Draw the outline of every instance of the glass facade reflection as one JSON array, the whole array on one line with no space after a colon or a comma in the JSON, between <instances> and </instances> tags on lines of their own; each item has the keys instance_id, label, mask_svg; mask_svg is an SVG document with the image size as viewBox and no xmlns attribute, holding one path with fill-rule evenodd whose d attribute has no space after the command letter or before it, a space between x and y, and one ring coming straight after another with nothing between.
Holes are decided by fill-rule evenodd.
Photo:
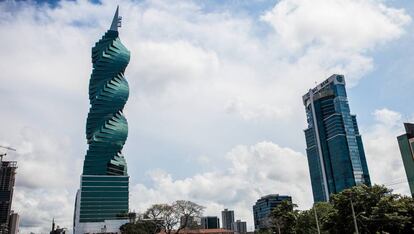
<instances>
[{"instance_id":1,"label":"glass facade reflection","mask_svg":"<svg viewBox=\"0 0 414 234\"><path fill-rule=\"evenodd\" d=\"M345 189L360 184L370 185L371 184L362 141L359 131L355 115L351 115L345 87L345 80L343 75L333 75L303 96L303 100L306 110L308 127L305 131L306 147L314 200L315 202L324 201L328 201L330 194L340 192Z\"/></svg>"},{"instance_id":2,"label":"glass facade reflection","mask_svg":"<svg viewBox=\"0 0 414 234\"><path fill-rule=\"evenodd\" d=\"M292 198L289 196L284 196L276 194L271 194L266 196L262 197L258 200L257 201L253 207L254 224L255 228L256 231L266 229L271 227L272 225L271 220L270 222L269 216L274 208L278 206L280 204L285 200L292 202Z\"/></svg>"},{"instance_id":3,"label":"glass facade reflection","mask_svg":"<svg viewBox=\"0 0 414 234\"><path fill-rule=\"evenodd\" d=\"M201 228L204 229L216 229L220 228L219 222L220 224L219 218L215 216L208 216L206 217L201 217Z\"/></svg>"}]
</instances>

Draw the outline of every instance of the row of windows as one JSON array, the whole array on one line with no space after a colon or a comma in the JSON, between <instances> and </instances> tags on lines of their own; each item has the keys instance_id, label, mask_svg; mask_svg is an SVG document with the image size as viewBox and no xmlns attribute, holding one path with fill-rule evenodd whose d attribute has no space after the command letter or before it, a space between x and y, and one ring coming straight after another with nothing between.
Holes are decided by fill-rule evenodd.
<instances>
[{"instance_id":1,"label":"row of windows","mask_svg":"<svg viewBox=\"0 0 414 234\"><path fill-rule=\"evenodd\" d=\"M111 198L124 197L128 197L128 191L114 192L101 192L103 191L97 192L91 192L87 191L89 192L81 192L81 199L88 198L88 197L93 198L106 198L104 197Z\"/></svg>"},{"instance_id":2,"label":"row of windows","mask_svg":"<svg viewBox=\"0 0 414 234\"><path fill-rule=\"evenodd\" d=\"M128 211L128 207L118 207L120 208L110 209L81 209L80 211L80 215L87 216L99 214L102 215L114 215L118 214L123 213L126 211Z\"/></svg>"},{"instance_id":3,"label":"row of windows","mask_svg":"<svg viewBox=\"0 0 414 234\"><path fill-rule=\"evenodd\" d=\"M117 187L112 186L92 187L86 187L82 186L82 192L120 192L129 191L129 187L127 186L115 186Z\"/></svg>"},{"instance_id":4,"label":"row of windows","mask_svg":"<svg viewBox=\"0 0 414 234\"><path fill-rule=\"evenodd\" d=\"M94 217L84 217L79 219L81 223L86 222L103 222L104 220L108 220L108 218L102 218L98 219ZM121 220L126 219L125 217L108 217L112 220Z\"/></svg>"},{"instance_id":5,"label":"row of windows","mask_svg":"<svg viewBox=\"0 0 414 234\"><path fill-rule=\"evenodd\" d=\"M118 197L87 197L81 198L81 204L97 204L102 203L102 204L106 203L117 202L121 203L124 202L128 202L129 200L129 198L125 196L120 196Z\"/></svg>"},{"instance_id":6,"label":"row of windows","mask_svg":"<svg viewBox=\"0 0 414 234\"><path fill-rule=\"evenodd\" d=\"M103 204L105 205L99 204L92 204L94 205L88 204L87 203L82 205L82 210L87 210L94 209L92 210L99 209L113 209L128 208L128 203L112 204L107 204L109 205Z\"/></svg>"},{"instance_id":7,"label":"row of windows","mask_svg":"<svg viewBox=\"0 0 414 234\"><path fill-rule=\"evenodd\" d=\"M85 213L80 213L80 219L85 218L104 218L109 220L113 218L114 217L122 216L124 214L128 212L128 210L117 210L119 211L109 212L103 212Z\"/></svg>"},{"instance_id":8,"label":"row of windows","mask_svg":"<svg viewBox=\"0 0 414 234\"><path fill-rule=\"evenodd\" d=\"M129 177L130 176L99 176L83 175L82 177L82 181L95 182L105 182L112 181L110 182L117 181L128 181Z\"/></svg>"}]
</instances>

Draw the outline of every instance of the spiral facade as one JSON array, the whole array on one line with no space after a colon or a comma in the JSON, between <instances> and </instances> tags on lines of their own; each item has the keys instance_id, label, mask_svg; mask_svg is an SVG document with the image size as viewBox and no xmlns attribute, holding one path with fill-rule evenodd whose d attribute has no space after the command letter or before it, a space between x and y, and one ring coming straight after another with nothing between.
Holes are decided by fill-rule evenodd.
<instances>
[{"instance_id":1,"label":"spiral facade","mask_svg":"<svg viewBox=\"0 0 414 234\"><path fill-rule=\"evenodd\" d=\"M120 41L117 30L120 18L117 10L111 27L95 45L92 49L92 56L93 70L90 78L89 89L90 108L87 119L86 130L86 136L89 147L86 154L81 179L81 188L78 194L75 206L80 208L75 213L75 230L80 230L79 233L91 232L95 229L99 229L99 225L107 227L107 220L118 221L126 220L128 211L129 181L126 162L121 152L127 138L128 130L127 121L123 114L123 110L129 95L129 89L128 84L124 76L124 72L129 62L130 53ZM79 224L76 229L76 220Z\"/></svg>"},{"instance_id":2,"label":"spiral facade","mask_svg":"<svg viewBox=\"0 0 414 234\"><path fill-rule=\"evenodd\" d=\"M89 87L89 97L91 105L87 120L86 133L89 148L85 157L83 175L127 175L126 168L126 164L121 152L126 140L128 132L127 121L123 114L123 109L128 98L129 92L128 84L124 76L124 71L129 62L130 54L121 42L116 31L108 30L101 40L93 47L92 52L93 71L91 77Z\"/></svg>"}]
</instances>

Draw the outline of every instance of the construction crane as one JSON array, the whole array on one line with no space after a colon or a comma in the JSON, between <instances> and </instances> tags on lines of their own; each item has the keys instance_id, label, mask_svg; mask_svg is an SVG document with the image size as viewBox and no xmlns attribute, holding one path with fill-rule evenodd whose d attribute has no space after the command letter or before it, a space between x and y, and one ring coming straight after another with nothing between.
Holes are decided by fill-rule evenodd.
<instances>
[{"instance_id":1,"label":"construction crane","mask_svg":"<svg viewBox=\"0 0 414 234\"><path fill-rule=\"evenodd\" d=\"M0 145L0 148L4 148L4 149L12 151L16 151L17 150L11 147L3 146ZM0 154L0 162L2 162L3 157L7 155L7 151L6 153Z\"/></svg>"}]
</instances>

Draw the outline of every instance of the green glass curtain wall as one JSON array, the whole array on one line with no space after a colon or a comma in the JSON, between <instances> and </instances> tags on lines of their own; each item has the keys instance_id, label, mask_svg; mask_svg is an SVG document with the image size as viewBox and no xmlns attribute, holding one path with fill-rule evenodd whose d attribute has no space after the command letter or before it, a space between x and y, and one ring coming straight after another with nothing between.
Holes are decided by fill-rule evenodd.
<instances>
[{"instance_id":1,"label":"green glass curtain wall","mask_svg":"<svg viewBox=\"0 0 414 234\"><path fill-rule=\"evenodd\" d=\"M123 114L123 110L129 95L129 89L127 81L124 76L124 72L130 60L130 53L121 42L118 36L118 31L111 27L95 45L92 49L92 56L93 70L90 78L89 89L90 108L87 119L86 128L86 136L89 147L85 157L81 182L80 205L80 222L100 222L107 220L125 219L128 211L129 183L129 177L127 173L127 164L121 152L127 138L128 130L127 121Z\"/></svg>"}]
</instances>

